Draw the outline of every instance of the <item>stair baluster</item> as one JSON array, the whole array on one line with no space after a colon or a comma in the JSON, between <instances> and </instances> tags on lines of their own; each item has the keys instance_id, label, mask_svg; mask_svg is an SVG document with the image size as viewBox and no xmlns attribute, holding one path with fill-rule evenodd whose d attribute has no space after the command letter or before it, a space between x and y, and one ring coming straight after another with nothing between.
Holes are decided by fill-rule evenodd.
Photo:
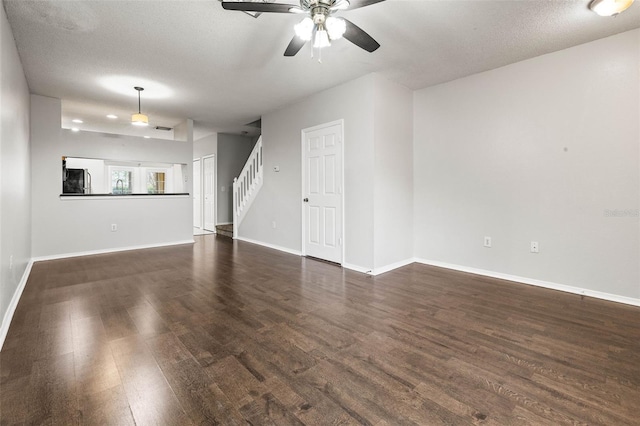
<instances>
[{"instance_id":1,"label":"stair baluster","mask_svg":"<svg viewBox=\"0 0 640 426\"><path fill-rule=\"evenodd\" d=\"M237 238L239 226L245 216L262 185L263 179L262 137L260 136L244 166L240 174L233 182L233 239Z\"/></svg>"}]
</instances>

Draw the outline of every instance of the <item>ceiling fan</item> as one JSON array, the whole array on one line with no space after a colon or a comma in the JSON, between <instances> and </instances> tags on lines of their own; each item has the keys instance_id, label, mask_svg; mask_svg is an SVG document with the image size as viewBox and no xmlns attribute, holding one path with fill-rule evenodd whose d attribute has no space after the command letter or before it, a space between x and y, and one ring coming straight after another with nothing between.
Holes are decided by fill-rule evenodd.
<instances>
[{"instance_id":1,"label":"ceiling fan","mask_svg":"<svg viewBox=\"0 0 640 426\"><path fill-rule=\"evenodd\" d=\"M313 40L313 48L321 48L330 46L330 42L343 37L359 47L369 52L373 52L379 48L380 44L367 33L347 19L331 16L339 11L356 9L384 1L385 0L300 0L300 6L288 4L246 1L223 1L221 6L226 10L261 13L292 13L308 15L301 22L294 26L296 34L293 38L284 52L284 56L295 56L307 42Z\"/></svg>"}]
</instances>

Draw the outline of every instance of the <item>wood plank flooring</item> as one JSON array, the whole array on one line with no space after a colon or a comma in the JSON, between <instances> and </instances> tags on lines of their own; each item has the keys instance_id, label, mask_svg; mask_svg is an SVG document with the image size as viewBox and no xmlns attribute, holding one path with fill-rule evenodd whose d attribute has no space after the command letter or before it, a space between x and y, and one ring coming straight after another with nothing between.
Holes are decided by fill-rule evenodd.
<instances>
[{"instance_id":1,"label":"wood plank flooring","mask_svg":"<svg viewBox=\"0 0 640 426\"><path fill-rule=\"evenodd\" d=\"M415 264L373 278L331 265L208 234L196 238L196 244L35 263L0 356L0 424L104 424L338 425L345 424L390 425L419 424L553 425L566 424L640 425L640 308Z\"/></svg>"}]
</instances>

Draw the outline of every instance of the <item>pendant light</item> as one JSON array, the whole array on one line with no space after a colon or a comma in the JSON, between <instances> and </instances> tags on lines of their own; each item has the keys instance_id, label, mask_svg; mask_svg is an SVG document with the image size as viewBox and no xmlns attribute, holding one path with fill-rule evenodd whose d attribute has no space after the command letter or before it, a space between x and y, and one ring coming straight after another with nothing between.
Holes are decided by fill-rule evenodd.
<instances>
[{"instance_id":1,"label":"pendant light","mask_svg":"<svg viewBox=\"0 0 640 426\"><path fill-rule=\"evenodd\" d=\"M138 113L136 113L132 114L132 116L131 120L133 125L142 126L147 126L148 124L148 116L144 114L141 113L140 93L145 89L137 86L133 88L138 92L138 104L139 108L138 109Z\"/></svg>"}]
</instances>

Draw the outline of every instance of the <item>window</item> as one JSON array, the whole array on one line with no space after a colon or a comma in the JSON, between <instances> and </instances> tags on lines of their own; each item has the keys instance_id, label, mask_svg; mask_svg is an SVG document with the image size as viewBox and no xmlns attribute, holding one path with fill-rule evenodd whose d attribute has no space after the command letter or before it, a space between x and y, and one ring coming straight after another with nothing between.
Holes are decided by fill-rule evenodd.
<instances>
[{"instance_id":1,"label":"window","mask_svg":"<svg viewBox=\"0 0 640 426\"><path fill-rule=\"evenodd\" d=\"M147 174L147 193L152 194L165 194L165 172L160 172L148 171Z\"/></svg>"},{"instance_id":2,"label":"window","mask_svg":"<svg viewBox=\"0 0 640 426\"><path fill-rule=\"evenodd\" d=\"M111 193L116 194L131 194L133 186L132 172L131 170L121 169L112 168L111 173Z\"/></svg>"}]
</instances>

